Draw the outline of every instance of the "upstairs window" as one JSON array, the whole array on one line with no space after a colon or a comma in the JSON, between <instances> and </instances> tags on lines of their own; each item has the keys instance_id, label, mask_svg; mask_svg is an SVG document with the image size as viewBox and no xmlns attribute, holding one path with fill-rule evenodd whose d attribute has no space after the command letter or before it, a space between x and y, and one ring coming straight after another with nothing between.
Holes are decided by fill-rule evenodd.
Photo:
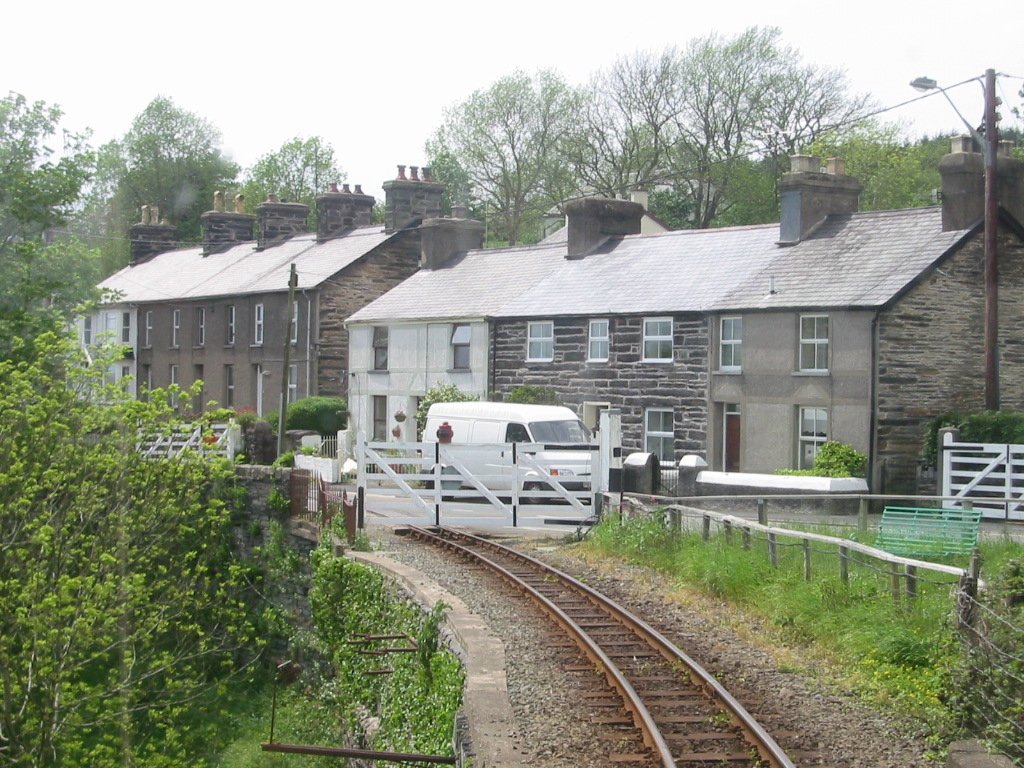
<instances>
[{"instance_id":1,"label":"upstairs window","mask_svg":"<svg viewBox=\"0 0 1024 768\"><path fill-rule=\"evenodd\" d=\"M470 370L470 358L471 326L467 324L458 324L453 327L451 340L452 354L452 368L455 370Z\"/></svg>"},{"instance_id":2,"label":"upstairs window","mask_svg":"<svg viewBox=\"0 0 1024 768\"><path fill-rule=\"evenodd\" d=\"M553 322L549 321L528 323L527 336L527 353L526 360L533 362L549 362L553 360Z\"/></svg>"},{"instance_id":3,"label":"upstairs window","mask_svg":"<svg viewBox=\"0 0 1024 768\"><path fill-rule=\"evenodd\" d=\"M725 371L740 371L742 361L742 317L722 317L720 331L720 360L719 369Z\"/></svg>"},{"instance_id":4,"label":"upstairs window","mask_svg":"<svg viewBox=\"0 0 1024 768\"><path fill-rule=\"evenodd\" d=\"M153 311L148 309L145 313L144 347L151 347L153 324Z\"/></svg>"},{"instance_id":5,"label":"upstairs window","mask_svg":"<svg viewBox=\"0 0 1024 768\"><path fill-rule=\"evenodd\" d=\"M643 322L643 362L673 362L673 322L671 318L645 318Z\"/></svg>"},{"instance_id":6,"label":"upstairs window","mask_svg":"<svg viewBox=\"0 0 1024 768\"><path fill-rule=\"evenodd\" d=\"M388 371L388 359L389 329L385 326L375 326L373 329L373 370L378 371Z\"/></svg>"},{"instance_id":7,"label":"upstairs window","mask_svg":"<svg viewBox=\"0 0 1024 768\"><path fill-rule=\"evenodd\" d=\"M87 346L92 344L92 316L85 316L83 319L83 325L82 338L83 344Z\"/></svg>"},{"instance_id":8,"label":"upstairs window","mask_svg":"<svg viewBox=\"0 0 1024 768\"><path fill-rule=\"evenodd\" d=\"M609 360L609 321L607 319L589 320L588 361L597 362L603 362Z\"/></svg>"},{"instance_id":9,"label":"upstairs window","mask_svg":"<svg viewBox=\"0 0 1024 768\"><path fill-rule=\"evenodd\" d=\"M225 345L231 346L235 344L236 332L236 310L235 305L227 305L226 311Z\"/></svg>"},{"instance_id":10,"label":"upstairs window","mask_svg":"<svg viewBox=\"0 0 1024 768\"><path fill-rule=\"evenodd\" d=\"M205 308L200 307L196 309L195 322L195 345L201 347L205 345L205 323L206 313Z\"/></svg>"},{"instance_id":11,"label":"upstairs window","mask_svg":"<svg viewBox=\"0 0 1024 768\"><path fill-rule=\"evenodd\" d=\"M801 371L812 372L824 372L828 371L829 345L829 319L827 315L803 315L800 319L800 355L799 366Z\"/></svg>"},{"instance_id":12,"label":"upstairs window","mask_svg":"<svg viewBox=\"0 0 1024 768\"><path fill-rule=\"evenodd\" d=\"M128 344L131 340L131 312L126 311L122 313L121 338L121 343Z\"/></svg>"},{"instance_id":13,"label":"upstairs window","mask_svg":"<svg viewBox=\"0 0 1024 768\"><path fill-rule=\"evenodd\" d=\"M179 335L181 324L181 309L174 309L172 313L172 332L171 347L179 347Z\"/></svg>"},{"instance_id":14,"label":"upstairs window","mask_svg":"<svg viewBox=\"0 0 1024 768\"><path fill-rule=\"evenodd\" d=\"M296 345L298 340L299 306L298 301L293 302L293 309L291 323L291 331L290 342L292 345Z\"/></svg>"},{"instance_id":15,"label":"upstairs window","mask_svg":"<svg viewBox=\"0 0 1024 768\"><path fill-rule=\"evenodd\" d=\"M254 322L253 345L262 345L264 340L264 307L263 303L257 303L254 308Z\"/></svg>"}]
</instances>

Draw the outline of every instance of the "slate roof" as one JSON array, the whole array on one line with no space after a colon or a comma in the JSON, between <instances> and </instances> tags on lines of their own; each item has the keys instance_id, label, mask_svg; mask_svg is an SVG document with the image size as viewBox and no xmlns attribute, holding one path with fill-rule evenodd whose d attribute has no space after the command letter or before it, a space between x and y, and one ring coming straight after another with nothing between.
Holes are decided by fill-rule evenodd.
<instances>
[{"instance_id":1,"label":"slate roof","mask_svg":"<svg viewBox=\"0 0 1024 768\"><path fill-rule=\"evenodd\" d=\"M315 233L300 234L260 251L254 242L243 243L204 257L200 246L161 253L140 264L126 267L102 281L99 287L120 292L119 302L132 303L156 302L287 291L291 263L296 265L299 290L314 288L396 234L385 234L382 227L375 226L356 229L318 245Z\"/></svg>"},{"instance_id":2,"label":"slate roof","mask_svg":"<svg viewBox=\"0 0 1024 768\"><path fill-rule=\"evenodd\" d=\"M795 245L778 246L779 224L628 236L610 243L581 259L565 259L567 243L548 240L535 246L473 251L438 269L420 271L349 318L353 322L491 317L499 318L729 311L802 307L882 307L965 236L967 230L942 232L940 207L894 211L872 212L827 217L806 239ZM776 293L768 292L771 277Z\"/></svg>"}]
</instances>

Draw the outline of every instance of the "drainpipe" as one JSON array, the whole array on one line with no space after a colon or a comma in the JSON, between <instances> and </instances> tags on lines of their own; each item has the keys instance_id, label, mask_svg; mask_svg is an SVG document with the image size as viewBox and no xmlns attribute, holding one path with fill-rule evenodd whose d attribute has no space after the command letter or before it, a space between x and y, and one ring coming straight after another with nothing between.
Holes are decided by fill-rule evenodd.
<instances>
[{"instance_id":1,"label":"drainpipe","mask_svg":"<svg viewBox=\"0 0 1024 768\"><path fill-rule=\"evenodd\" d=\"M495 388L495 375L496 343L494 325L493 319L488 317L485 320L487 324L488 332L488 370L486 378L487 384L487 389L486 396L488 400L493 399Z\"/></svg>"},{"instance_id":2,"label":"drainpipe","mask_svg":"<svg viewBox=\"0 0 1024 768\"><path fill-rule=\"evenodd\" d=\"M312 300L308 295L304 288L302 294L307 303L307 320L306 339L305 360L306 398L311 395L310 377L311 369L311 332L312 310Z\"/></svg>"},{"instance_id":3,"label":"drainpipe","mask_svg":"<svg viewBox=\"0 0 1024 768\"><path fill-rule=\"evenodd\" d=\"M880 310L876 310L872 319L871 330L871 369L869 381L869 446L866 476L869 480L869 491L873 493L880 493L879 489L874 487L874 474L877 450L877 388L878 362L877 357ZM878 484L881 485L881 477Z\"/></svg>"}]
</instances>

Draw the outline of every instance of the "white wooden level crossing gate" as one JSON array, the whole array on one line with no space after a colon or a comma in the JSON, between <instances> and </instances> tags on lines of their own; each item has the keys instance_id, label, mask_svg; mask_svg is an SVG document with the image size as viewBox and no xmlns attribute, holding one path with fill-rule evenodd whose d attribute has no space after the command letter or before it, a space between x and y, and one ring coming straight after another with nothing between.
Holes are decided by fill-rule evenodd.
<instances>
[{"instance_id":1,"label":"white wooden level crossing gate","mask_svg":"<svg viewBox=\"0 0 1024 768\"><path fill-rule=\"evenodd\" d=\"M942 447L942 481L941 496L956 497L955 501L946 501L947 506L961 507L968 501L981 512L984 519L1024 520L1024 445L956 442L952 433L944 433Z\"/></svg>"}]
</instances>

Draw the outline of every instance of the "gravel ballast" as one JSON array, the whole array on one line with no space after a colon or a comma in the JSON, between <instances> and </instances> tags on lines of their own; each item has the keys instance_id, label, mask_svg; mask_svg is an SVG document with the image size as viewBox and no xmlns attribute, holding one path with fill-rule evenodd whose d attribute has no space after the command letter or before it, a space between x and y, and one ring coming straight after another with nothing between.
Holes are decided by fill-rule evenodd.
<instances>
[{"instance_id":1,"label":"gravel ballast","mask_svg":"<svg viewBox=\"0 0 1024 768\"><path fill-rule=\"evenodd\" d=\"M723 683L773 735L798 766L826 765L835 768L934 768L940 764L925 757L928 747L911 723L894 721L864 706L834 686L829 686L797 649L778 648L759 641L758 627L738 620L733 610L684 594L653 571L615 561L586 562L553 541L526 539L506 542L523 548L612 597L664 633ZM581 684L587 685L578 672L565 671L573 663L573 651L551 640L552 623L489 574L410 539L382 530L374 530L374 546L380 553L421 571L460 599L504 641L508 692L514 718L514 748L522 764L552 768L588 768L609 765L608 754L625 751L591 720L597 714L579 694Z\"/></svg>"}]
</instances>

